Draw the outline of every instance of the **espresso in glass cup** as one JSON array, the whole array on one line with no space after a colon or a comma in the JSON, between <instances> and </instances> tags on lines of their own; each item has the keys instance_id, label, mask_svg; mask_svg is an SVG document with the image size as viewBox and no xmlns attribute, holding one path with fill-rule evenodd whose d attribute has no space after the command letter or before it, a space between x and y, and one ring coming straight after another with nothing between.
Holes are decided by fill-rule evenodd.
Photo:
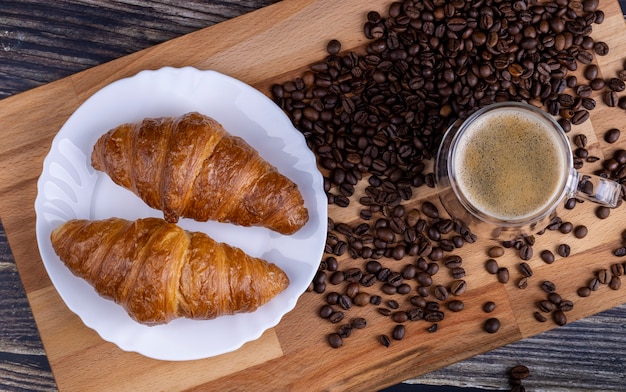
<instances>
[{"instance_id":1,"label":"espresso in glass cup","mask_svg":"<svg viewBox=\"0 0 626 392\"><path fill-rule=\"evenodd\" d=\"M502 239L531 234L545 227L550 218L556 216L566 200L572 197L581 198L614 208L620 196L621 186L616 182L593 175L582 174L574 169L572 153L568 139L560 126L550 115L531 105L518 102L503 102L490 105L477 111L466 119L457 121L445 133L435 161L435 170L437 185L443 205L451 216L465 224L476 234Z\"/></svg>"}]
</instances>

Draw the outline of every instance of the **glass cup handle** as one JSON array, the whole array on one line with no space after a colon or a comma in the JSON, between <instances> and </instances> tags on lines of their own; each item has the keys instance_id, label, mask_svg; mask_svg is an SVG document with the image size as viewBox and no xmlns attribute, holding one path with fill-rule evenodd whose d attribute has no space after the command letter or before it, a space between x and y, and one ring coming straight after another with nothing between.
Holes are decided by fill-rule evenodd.
<instances>
[{"instance_id":1,"label":"glass cup handle","mask_svg":"<svg viewBox=\"0 0 626 392\"><path fill-rule=\"evenodd\" d=\"M596 175L579 173L579 172L573 169L572 170L576 186L573 190L572 195L598 204L607 206L612 208L616 207L621 195L622 188L621 184L609 179L604 178Z\"/></svg>"}]
</instances>

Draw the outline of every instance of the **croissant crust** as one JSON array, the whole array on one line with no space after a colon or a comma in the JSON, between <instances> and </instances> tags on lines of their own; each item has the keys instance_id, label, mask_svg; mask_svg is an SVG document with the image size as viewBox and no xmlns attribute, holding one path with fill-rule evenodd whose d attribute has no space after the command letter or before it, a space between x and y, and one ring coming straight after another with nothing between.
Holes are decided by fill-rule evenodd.
<instances>
[{"instance_id":1,"label":"croissant crust","mask_svg":"<svg viewBox=\"0 0 626 392\"><path fill-rule=\"evenodd\" d=\"M157 218L150 218L128 221L117 217L99 221L71 220L56 228L51 235L52 245L58 256L73 273L89 282L101 296L112 300L124 307L130 316L138 322L149 325L163 324L180 317L195 319L212 319L223 315L254 311L286 288L289 283L288 277L279 267L264 260L247 255L240 249L215 241L203 233L185 231L176 225Z\"/></svg>"},{"instance_id":2,"label":"croissant crust","mask_svg":"<svg viewBox=\"0 0 626 392\"><path fill-rule=\"evenodd\" d=\"M176 117L149 118L137 123L123 124L102 135L95 144L91 159L93 167L108 174L115 183L132 191L150 206L163 211L165 220L176 223L181 216L200 221L214 220L245 226L263 226L283 234L292 234L305 225L309 217L297 185L261 157L258 152L241 138L231 135L213 118L195 112Z\"/></svg>"}]
</instances>

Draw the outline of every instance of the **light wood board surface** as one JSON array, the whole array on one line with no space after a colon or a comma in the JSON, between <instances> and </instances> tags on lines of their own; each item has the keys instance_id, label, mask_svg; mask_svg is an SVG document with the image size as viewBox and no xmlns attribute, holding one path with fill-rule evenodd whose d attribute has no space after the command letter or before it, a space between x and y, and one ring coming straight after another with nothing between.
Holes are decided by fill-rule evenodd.
<instances>
[{"instance_id":1,"label":"light wood board surface","mask_svg":"<svg viewBox=\"0 0 626 392\"><path fill-rule=\"evenodd\" d=\"M544 297L537 285L544 279L555 281L562 296L575 300L576 306L567 316L572 321L626 302L624 289L613 291L604 287L589 298L578 299L574 291L587 282L595 270L607 267L612 260L611 250L620 245L626 214L623 208L616 209L608 219L601 221L594 217L590 203L579 206L563 219L588 225L590 233L583 241L550 232L539 238L535 249L552 248L564 240L572 246L572 255L551 265L543 264L536 255L530 262L535 272L530 287L522 292L513 283L502 285L484 271L485 248L492 244L483 240L462 249L470 287L463 297L467 309L457 314L448 313L436 334L427 334L416 329L403 340L385 349L375 339L381 333L388 333L389 322L377 318L373 307L361 310L371 325L349 338L340 350L332 350L325 342L326 334L335 329L316 315L322 300L319 295L308 293L302 296L296 309L285 317L277 327L235 352L204 360L188 362L164 362L147 359L137 354L123 352L100 338L67 309L48 279L35 246L34 213L32 207L36 194L36 181L53 137L72 112L90 95L112 81L135 74L144 69L155 69L165 66L194 66L201 69L212 69L231 75L267 93L270 85L296 76L307 65L323 57L326 42L331 38L341 39L344 49L360 48L365 42L360 29L366 12L373 9L383 12L389 2L364 3L354 0L338 2L319 1L286 1L122 58L0 102L0 126L3 136L0 157L2 165L0 189L0 214L55 376L60 390L98 390L105 384L109 390L180 390L184 389L255 390L261 385L268 389L319 390L373 389L385 386L555 327L553 323L537 323L532 317L536 301ZM624 68L623 55L626 51L626 31L617 2L605 1L600 3L607 16L604 23L594 28L593 38L609 43L611 54L595 59L606 76ZM600 105L591 113L591 120L575 129L588 135L592 154L601 156L626 145L623 138L617 145L607 146L602 140L602 133L613 126L626 130L626 117L623 112ZM488 335L480 329L485 317L478 309L487 299L498 303L496 314L503 326L497 334ZM330 215L338 220L351 220L350 211L331 208ZM514 270L519 260L510 252L498 261ZM413 203L418 207L423 199L432 199L432 192L418 193Z\"/></svg>"}]
</instances>

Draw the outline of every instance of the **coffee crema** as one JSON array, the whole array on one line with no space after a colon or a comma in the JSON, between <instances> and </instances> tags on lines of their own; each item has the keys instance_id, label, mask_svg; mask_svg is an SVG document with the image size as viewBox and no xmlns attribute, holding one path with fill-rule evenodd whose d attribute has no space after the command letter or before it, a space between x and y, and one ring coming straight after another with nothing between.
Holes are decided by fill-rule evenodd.
<instances>
[{"instance_id":1,"label":"coffee crema","mask_svg":"<svg viewBox=\"0 0 626 392\"><path fill-rule=\"evenodd\" d=\"M473 207L484 214L505 221L516 221L535 216L550 206L563 190L567 176L567 154L558 138L557 132L548 121L523 110L512 108L504 108L485 113L471 122L460 136L452 156L453 170L459 190Z\"/></svg>"}]
</instances>

